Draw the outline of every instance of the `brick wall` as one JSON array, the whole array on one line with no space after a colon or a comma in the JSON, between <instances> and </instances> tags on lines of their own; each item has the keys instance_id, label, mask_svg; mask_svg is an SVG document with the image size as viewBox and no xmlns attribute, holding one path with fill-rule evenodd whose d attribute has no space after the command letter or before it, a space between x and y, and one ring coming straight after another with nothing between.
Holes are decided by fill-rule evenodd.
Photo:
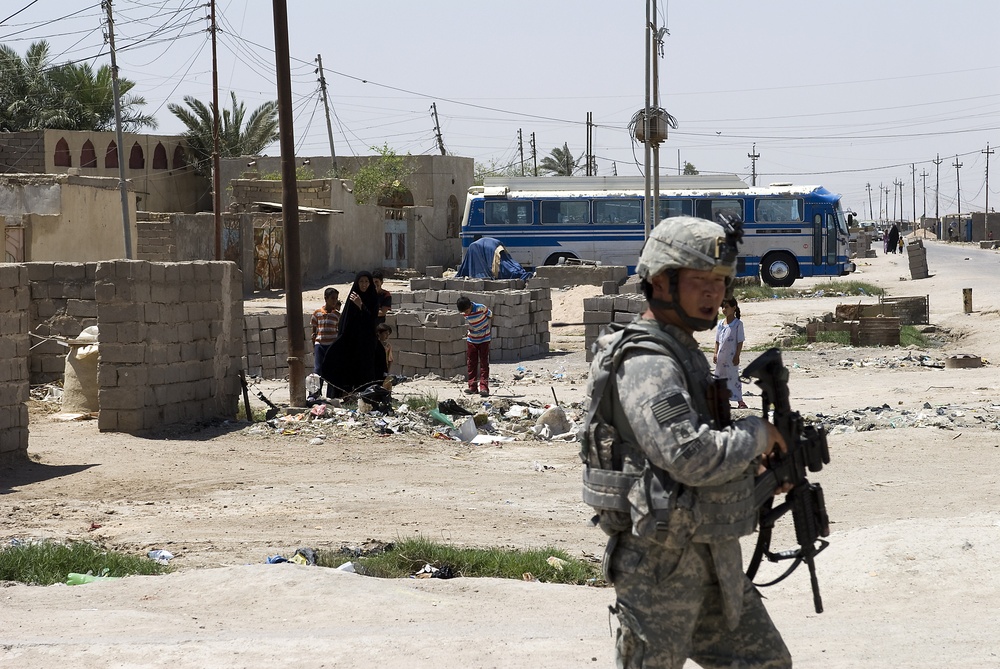
<instances>
[{"instance_id":1,"label":"brick wall","mask_svg":"<svg viewBox=\"0 0 1000 669\"><path fill-rule=\"evenodd\" d=\"M46 173L44 131L26 131L14 133L0 133L0 173Z\"/></svg>"},{"instance_id":2,"label":"brick wall","mask_svg":"<svg viewBox=\"0 0 1000 669\"><path fill-rule=\"evenodd\" d=\"M243 346L243 314L241 278L234 264L225 262L151 263L143 261L114 261L98 263L96 281L100 334L98 376L100 412L97 426L103 431L141 432L167 424L235 416L240 388L238 373Z\"/></svg>"},{"instance_id":3,"label":"brick wall","mask_svg":"<svg viewBox=\"0 0 1000 669\"><path fill-rule=\"evenodd\" d=\"M265 202L282 203L282 182L278 180L248 179L236 179L231 181L231 202L237 205L238 210L248 211L254 202ZM327 179L297 180L297 194L299 206L327 209L331 207L331 180Z\"/></svg>"},{"instance_id":4,"label":"brick wall","mask_svg":"<svg viewBox=\"0 0 1000 669\"><path fill-rule=\"evenodd\" d=\"M393 312L388 315L386 321L393 329L392 342L395 361L394 372L408 376L433 373L446 378L465 374L465 320L455 307L456 300L463 295L490 308L494 313L490 361L517 361L548 353L549 349L552 300L547 282L535 279L527 289L523 281L513 280L449 279L421 278L410 280L410 290L393 293Z\"/></svg>"},{"instance_id":5,"label":"brick wall","mask_svg":"<svg viewBox=\"0 0 1000 669\"><path fill-rule=\"evenodd\" d=\"M639 293L625 293L627 294L593 297L584 299L584 312L586 360L590 361L593 357L592 347L604 327L612 322L626 324L632 322L637 314L644 312L646 308L646 301L643 295Z\"/></svg>"},{"instance_id":6,"label":"brick wall","mask_svg":"<svg viewBox=\"0 0 1000 669\"><path fill-rule=\"evenodd\" d=\"M289 350L286 317L284 313L247 314L244 318L244 339L243 368L249 376L258 376L265 379L282 379L287 377L288 373L287 359ZM305 353L303 364L307 375L313 372L313 347L311 341L311 314L303 314L304 348Z\"/></svg>"},{"instance_id":7,"label":"brick wall","mask_svg":"<svg viewBox=\"0 0 1000 669\"><path fill-rule=\"evenodd\" d=\"M27 269L23 265L0 264L0 467L26 460L28 444L28 412L26 403L29 396L28 363L28 342L30 293Z\"/></svg>"},{"instance_id":8,"label":"brick wall","mask_svg":"<svg viewBox=\"0 0 1000 669\"><path fill-rule=\"evenodd\" d=\"M29 331L41 337L55 336L66 338L76 338L85 328L97 325L97 304L95 298L95 282L97 263L69 263L33 262L22 265L26 268L30 291ZM63 378L67 348L53 341L47 341L32 337L30 352L27 357L31 383L35 385L59 381Z\"/></svg>"},{"instance_id":9,"label":"brick wall","mask_svg":"<svg viewBox=\"0 0 1000 669\"><path fill-rule=\"evenodd\" d=\"M177 260L176 255L177 246L176 231L170 214L156 214L148 212L137 213L137 228L136 255L137 259L155 262L169 262Z\"/></svg>"}]
</instances>

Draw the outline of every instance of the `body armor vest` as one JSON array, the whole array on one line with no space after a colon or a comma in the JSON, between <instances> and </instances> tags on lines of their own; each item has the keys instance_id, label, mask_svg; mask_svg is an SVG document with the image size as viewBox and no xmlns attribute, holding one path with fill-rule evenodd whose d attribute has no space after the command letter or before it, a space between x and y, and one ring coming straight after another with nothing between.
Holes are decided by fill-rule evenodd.
<instances>
[{"instance_id":1,"label":"body armor vest","mask_svg":"<svg viewBox=\"0 0 1000 669\"><path fill-rule=\"evenodd\" d=\"M650 463L638 445L636 436L624 416L615 386L611 381L625 354L638 350L671 357L679 363L684 373L687 389L700 422L719 430L722 426L711 415L707 398L712 375L703 354L689 350L668 333L653 323L635 322L625 326L614 324L598 341L592 369L590 406L581 432L581 458L585 465L583 476L583 501L595 509L597 523L609 537L630 530L635 535L663 544L679 546L690 540L708 542L737 538L754 532L757 515L753 497L754 483L753 468L749 465L742 477L720 485L697 487L681 486L666 471Z\"/></svg>"}]
</instances>

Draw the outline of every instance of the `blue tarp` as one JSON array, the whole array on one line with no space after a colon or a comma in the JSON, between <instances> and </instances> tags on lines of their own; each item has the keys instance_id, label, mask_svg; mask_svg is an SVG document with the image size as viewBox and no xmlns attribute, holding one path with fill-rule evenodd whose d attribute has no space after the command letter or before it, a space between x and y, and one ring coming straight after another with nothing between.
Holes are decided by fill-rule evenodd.
<instances>
[{"instance_id":1,"label":"blue tarp","mask_svg":"<svg viewBox=\"0 0 1000 669\"><path fill-rule=\"evenodd\" d=\"M461 277L491 279L519 279L526 280L532 275L512 258L497 238L483 237L471 243L457 272L456 277Z\"/></svg>"}]
</instances>

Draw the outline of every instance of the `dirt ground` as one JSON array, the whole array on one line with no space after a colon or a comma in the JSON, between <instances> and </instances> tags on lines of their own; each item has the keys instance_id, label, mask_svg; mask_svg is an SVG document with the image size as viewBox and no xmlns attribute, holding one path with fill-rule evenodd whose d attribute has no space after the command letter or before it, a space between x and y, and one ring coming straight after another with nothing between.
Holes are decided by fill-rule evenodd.
<instances>
[{"instance_id":1,"label":"dirt ground","mask_svg":"<svg viewBox=\"0 0 1000 669\"><path fill-rule=\"evenodd\" d=\"M380 436L369 424L262 432L241 423L148 438L98 433L96 421L62 421L42 403L32 403L29 464L0 471L0 539L90 539L137 554L160 548L173 552L175 573L68 587L0 587L0 667L30 667L55 662L87 667L267 666L334 667L605 667L613 665L611 589L489 579L378 580L331 569L264 562L269 555L290 556L298 547L328 549L415 536L467 546L554 547L584 558L601 555L604 535L587 524L591 513L580 501L580 467L575 442L519 439L479 446L434 437L429 427ZM876 283L895 296L929 296L930 316L943 345L921 350L813 346L811 350L784 352L795 409L828 422L832 462L812 479L823 484L832 525L829 548L816 559L825 612L815 614L805 568L763 593L798 667L1000 667L997 603L1000 599L1000 430L999 378L1000 253L927 241L930 278L910 282L905 255L861 259L855 279ZM493 366L495 405L557 401L575 415L584 399L587 367L583 348L582 298L601 292L599 287L553 290L553 352L544 358ZM764 347L789 323L820 315L849 299L829 295L742 304L748 349ZM398 387L397 396L428 394L463 400L460 382L420 378ZM944 369L939 363L960 352L982 356L987 364L977 369ZM273 382L258 387L276 402L288 397L285 384ZM321 285L304 296L306 309L321 305ZM973 288L973 313L963 313L963 288ZM751 408L759 397L747 386ZM271 306L266 298L247 309ZM786 526L779 539L791 545Z\"/></svg>"}]
</instances>

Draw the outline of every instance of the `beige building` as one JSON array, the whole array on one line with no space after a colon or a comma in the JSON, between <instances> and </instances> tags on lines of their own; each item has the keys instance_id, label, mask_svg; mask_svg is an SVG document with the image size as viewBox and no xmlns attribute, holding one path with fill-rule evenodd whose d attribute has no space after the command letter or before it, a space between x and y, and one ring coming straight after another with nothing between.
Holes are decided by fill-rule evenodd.
<instances>
[{"instance_id":1,"label":"beige building","mask_svg":"<svg viewBox=\"0 0 1000 669\"><path fill-rule=\"evenodd\" d=\"M0 262L36 262L41 261L86 262L127 258L119 179L62 174L0 174L0 227L3 231L4 252ZM136 230L135 194L130 191L128 197L131 257L135 259Z\"/></svg>"},{"instance_id":2,"label":"beige building","mask_svg":"<svg viewBox=\"0 0 1000 669\"><path fill-rule=\"evenodd\" d=\"M211 185L208 178L197 174L186 159L184 137L176 136L123 133L125 176L135 194L137 210L192 213L211 209ZM0 173L71 174L119 179L118 147L115 132L47 130L0 133Z\"/></svg>"}]
</instances>

